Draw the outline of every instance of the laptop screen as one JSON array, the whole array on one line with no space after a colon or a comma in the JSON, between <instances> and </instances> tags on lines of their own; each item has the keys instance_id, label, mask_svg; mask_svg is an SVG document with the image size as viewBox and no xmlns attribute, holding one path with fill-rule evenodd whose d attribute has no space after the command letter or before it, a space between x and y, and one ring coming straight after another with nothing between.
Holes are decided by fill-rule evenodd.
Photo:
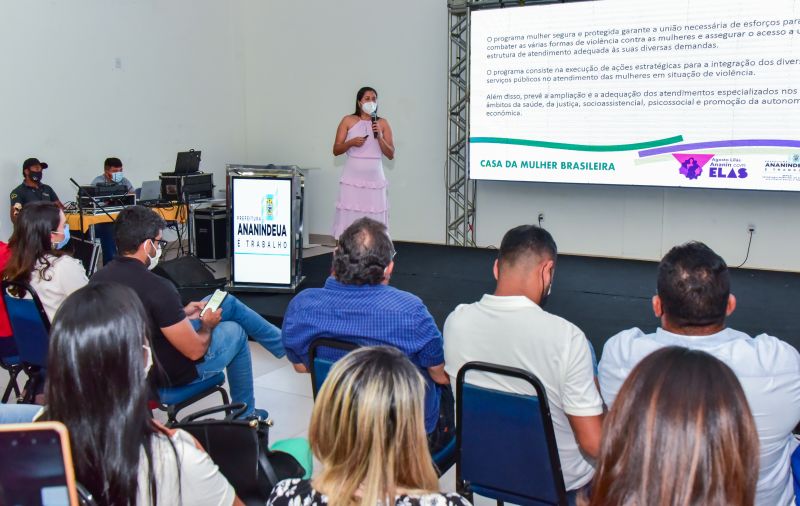
<instances>
[{"instance_id":1,"label":"laptop screen","mask_svg":"<svg viewBox=\"0 0 800 506\"><path fill-rule=\"evenodd\" d=\"M201 151L190 150L186 152L179 152L177 155L175 169L175 174L188 174L198 172L201 158Z\"/></svg>"},{"instance_id":2,"label":"laptop screen","mask_svg":"<svg viewBox=\"0 0 800 506\"><path fill-rule=\"evenodd\" d=\"M142 183L140 195L139 200L141 202L151 202L160 200L161 182L157 180L155 181L143 181Z\"/></svg>"}]
</instances>

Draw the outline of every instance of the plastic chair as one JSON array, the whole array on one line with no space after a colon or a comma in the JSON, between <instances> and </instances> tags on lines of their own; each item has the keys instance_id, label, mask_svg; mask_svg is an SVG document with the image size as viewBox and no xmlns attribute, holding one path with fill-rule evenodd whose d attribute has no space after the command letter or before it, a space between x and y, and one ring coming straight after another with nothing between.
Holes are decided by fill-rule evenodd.
<instances>
[{"instance_id":1,"label":"plastic chair","mask_svg":"<svg viewBox=\"0 0 800 506\"><path fill-rule=\"evenodd\" d=\"M25 283L3 280L2 285L3 296L22 368L28 377L23 394L17 402L28 403L33 403L36 393L43 384L46 365L49 340L50 322L41 302L34 289ZM18 293L29 294L31 298L21 298L10 293L8 288L13 288Z\"/></svg>"},{"instance_id":2,"label":"plastic chair","mask_svg":"<svg viewBox=\"0 0 800 506\"><path fill-rule=\"evenodd\" d=\"M229 395L223 387L225 380L225 373L219 372L204 379L198 382L179 386L159 388L158 391L159 399L156 408L166 412L168 418L166 426L174 425L178 421L177 416L179 411L200 400L216 393L221 395L223 405L229 404Z\"/></svg>"},{"instance_id":3,"label":"plastic chair","mask_svg":"<svg viewBox=\"0 0 800 506\"><path fill-rule=\"evenodd\" d=\"M313 399L316 399L317 394L335 362L349 352L358 348L358 344L327 338L318 338L312 342L309 348L309 359L311 366L310 375L311 373ZM320 349L325 350L320 355Z\"/></svg>"},{"instance_id":4,"label":"plastic chair","mask_svg":"<svg viewBox=\"0 0 800 506\"><path fill-rule=\"evenodd\" d=\"M472 502L472 493L495 499L500 506L505 500L522 505L567 505L567 497L546 393L543 385L535 375L521 369L471 361L460 368L457 378L457 441L456 488ZM536 395L521 395L476 386L465 382L468 371L481 371L525 380L534 388Z\"/></svg>"}]
</instances>

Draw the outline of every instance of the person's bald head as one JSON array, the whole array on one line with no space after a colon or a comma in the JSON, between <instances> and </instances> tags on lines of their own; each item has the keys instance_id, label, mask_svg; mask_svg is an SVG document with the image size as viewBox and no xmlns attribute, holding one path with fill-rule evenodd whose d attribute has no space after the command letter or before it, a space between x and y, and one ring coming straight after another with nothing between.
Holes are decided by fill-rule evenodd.
<instances>
[{"instance_id":1,"label":"person's bald head","mask_svg":"<svg viewBox=\"0 0 800 506\"><path fill-rule=\"evenodd\" d=\"M500 277L504 273L521 267L527 269L550 260L555 261L557 254L557 246L551 234L544 229L534 225L521 225L510 230L506 233L502 240L498 256L498 269Z\"/></svg>"}]
</instances>

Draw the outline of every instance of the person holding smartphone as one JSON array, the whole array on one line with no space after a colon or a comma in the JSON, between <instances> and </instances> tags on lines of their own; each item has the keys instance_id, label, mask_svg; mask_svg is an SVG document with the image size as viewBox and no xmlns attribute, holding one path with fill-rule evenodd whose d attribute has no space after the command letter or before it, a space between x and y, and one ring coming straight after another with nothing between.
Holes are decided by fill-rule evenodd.
<instances>
[{"instance_id":1,"label":"person holding smartphone","mask_svg":"<svg viewBox=\"0 0 800 506\"><path fill-rule=\"evenodd\" d=\"M384 224L388 227L388 213L387 182L383 172L382 157L392 160L395 154L392 131L387 119L377 116L377 91L370 87L363 87L357 91L355 112L341 119L337 129L333 150L335 156L347 153L347 160L340 180L333 231L333 235L336 240L350 224L363 217L368 217Z\"/></svg>"}]
</instances>

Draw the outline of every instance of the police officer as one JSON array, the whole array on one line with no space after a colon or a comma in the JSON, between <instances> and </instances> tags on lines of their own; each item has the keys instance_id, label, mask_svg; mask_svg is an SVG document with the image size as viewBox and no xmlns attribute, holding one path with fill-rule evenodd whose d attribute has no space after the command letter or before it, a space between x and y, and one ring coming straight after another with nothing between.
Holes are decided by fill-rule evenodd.
<instances>
[{"instance_id":1,"label":"police officer","mask_svg":"<svg viewBox=\"0 0 800 506\"><path fill-rule=\"evenodd\" d=\"M24 161L22 171L24 178L23 183L10 192L10 204L11 202L10 215L13 222L24 204L37 201L49 201L54 202L63 209L63 206L54 190L48 185L41 182L44 169L48 168L48 164L41 162L36 158L29 158Z\"/></svg>"}]
</instances>

